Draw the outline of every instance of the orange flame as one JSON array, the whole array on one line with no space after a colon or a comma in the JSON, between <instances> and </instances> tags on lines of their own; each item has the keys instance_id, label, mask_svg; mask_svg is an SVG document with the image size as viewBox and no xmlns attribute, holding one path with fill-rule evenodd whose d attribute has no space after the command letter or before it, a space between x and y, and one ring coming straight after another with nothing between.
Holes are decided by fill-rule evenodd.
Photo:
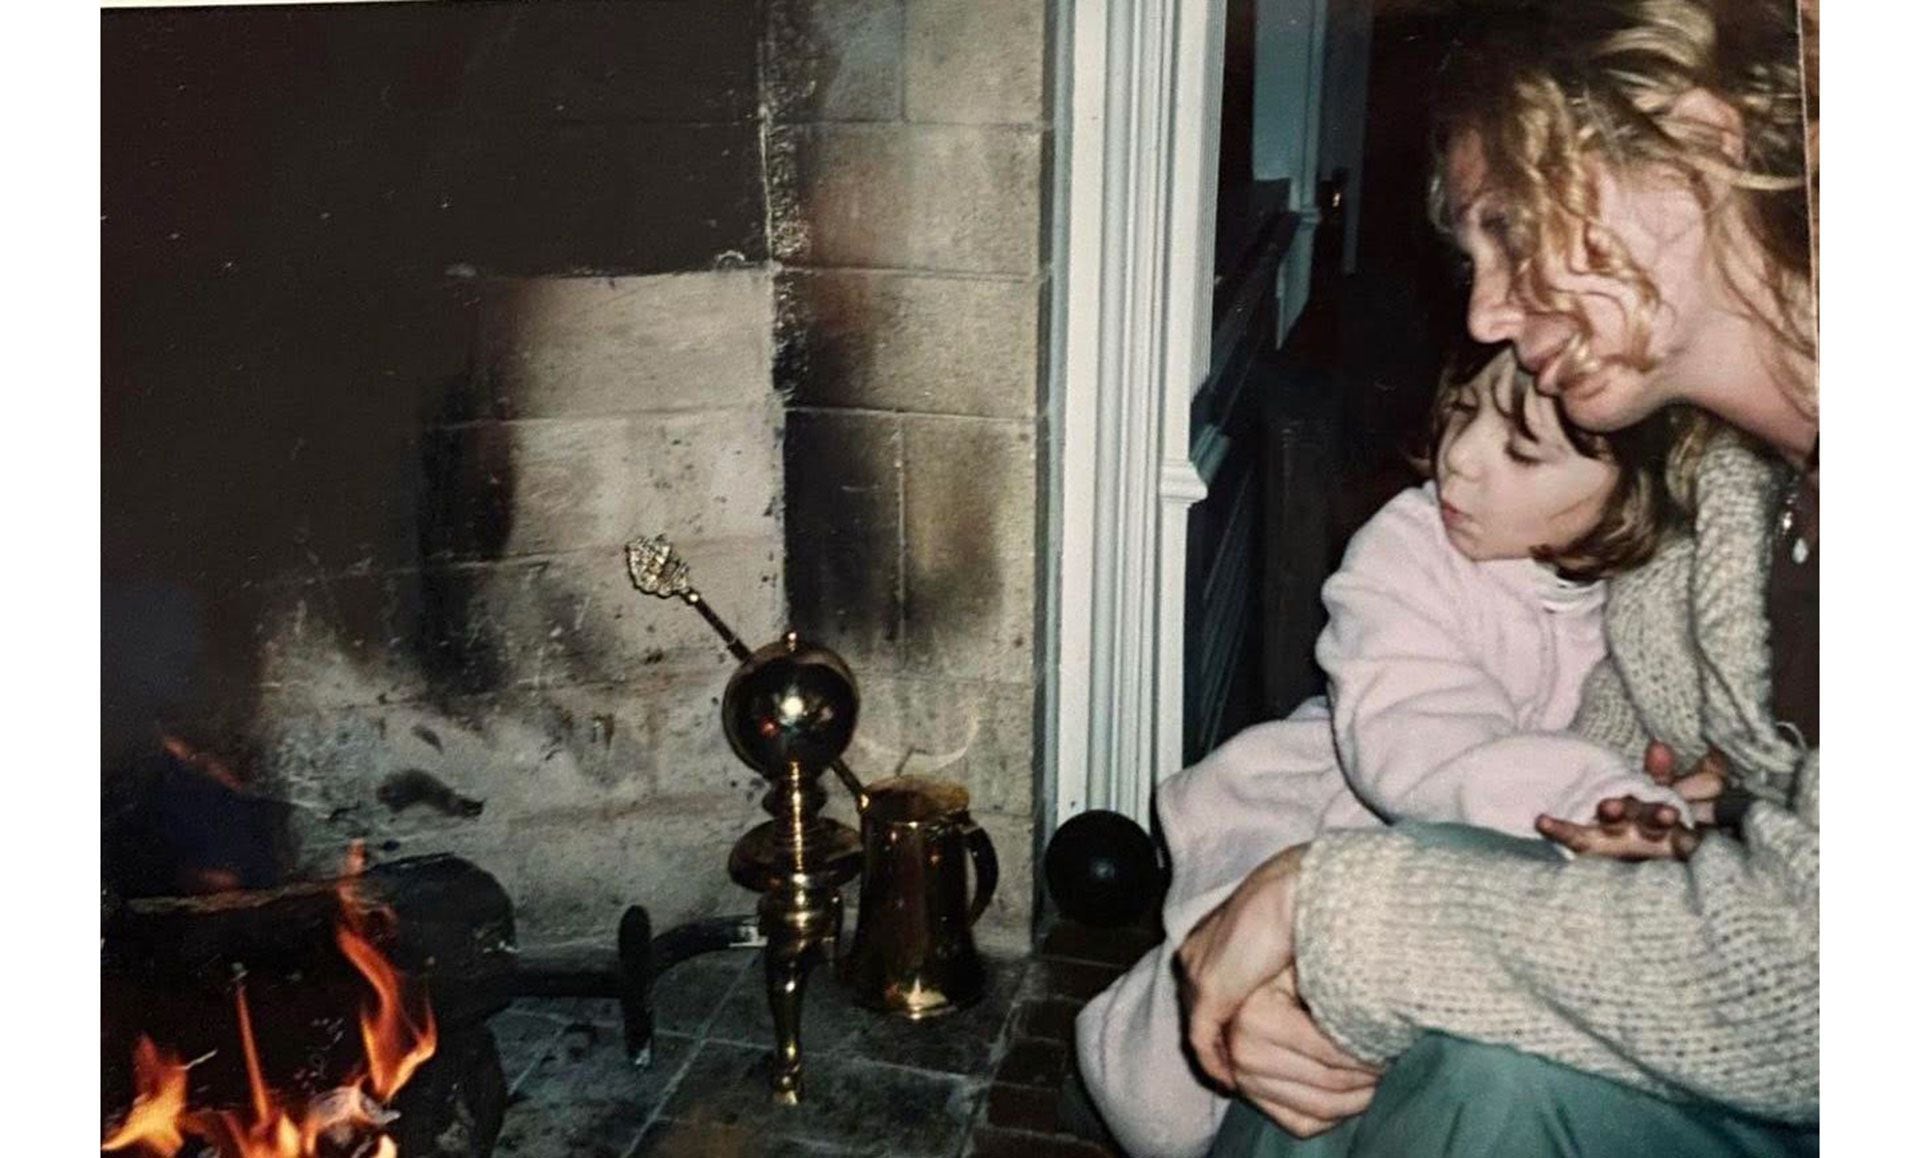
<instances>
[{"instance_id":1,"label":"orange flame","mask_svg":"<svg viewBox=\"0 0 1920 1158\"><path fill-rule=\"evenodd\" d=\"M136 1099L127 1119L102 1142L103 1152L138 1147L143 1154L174 1158L190 1134L208 1139L224 1158L317 1158L322 1140L382 1129L394 1115L382 1108L436 1050L437 1034L430 1006L422 1002L418 1020L408 1013L403 978L372 943L368 925L374 917L393 918L385 906L367 905L354 895L353 882L365 867L364 847L356 841L348 853L347 874L337 889L343 912L335 937L342 952L374 989L373 1002L358 1015L367 1066L338 1088L314 1100L298 1120L288 1114L262 1074L243 983L235 988L236 1017L252 1105L250 1121L233 1111L190 1111L186 1108L188 1067L142 1034L135 1048ZM397 1144L382 1133L373 1158L398 1158Z\"/></svg>"},{"instance_id":2,"label":"orange flame","mask_svg":"<svg viewBox=\"0 0 1920 1158\"><path fill-rule=\"evenodd\" d=\"M362 1008L360 1025L373 1096L382 1101L390 1099L437 1048L437 1033L430 1007L424 1007L418 1023L407 1013L402 998L401 980L386 958L358 931L344 922L337 931L337 941L343 954L354 964L374 989L375 1001L373 1009Z\"/></svg>"},{"instance_id":3,"label":"orange flame","mask_svg":"<svg viewBox=\"0 0 1920 1158\"><path fill-rule=\"evenodd\" d=\"M169 1156L178 1152L185 1140L179 1124L185 1113L187 1089L187 1067L171 1052L162 1050L144 1033L136 1043L134 1054L137 1087L140 1091L125 1122L103 1142L102 1150L117 1150L137 1145L149 1151Z\"/></svg>"}]
</instances>

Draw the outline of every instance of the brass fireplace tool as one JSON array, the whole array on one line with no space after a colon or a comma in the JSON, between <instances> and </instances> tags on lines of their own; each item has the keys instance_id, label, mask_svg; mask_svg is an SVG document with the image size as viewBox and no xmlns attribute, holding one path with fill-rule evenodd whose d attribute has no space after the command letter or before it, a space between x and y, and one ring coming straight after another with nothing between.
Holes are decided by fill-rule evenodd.
<instances>
[{"instance_id":1,"label":"brass fireplace tool","mask_svg":"<svg viewBox=\"0 0 1920 1158\"><path fill-rule=\"evenodd\" d=\"M692 587L687 566L663 536L629 543L626 558L632 583L643 593L682 600L698 610L740 662L722 697L722 728L734 752L771 783L761 803L771 817L735 842L727 868L734 882L761 893L756 916L697 920L654 938L644 907L630 906L620 925L618 991L626 1014L628 1051L640 1065L650 1059L652 980L663 968L709 950L763 945L776 1044L773 1085L776 1100L793 1105L801 1097L800 1010L807 975L817 964L833 964L844 918L840 886L862 875L859 925L840 971L859 1004L917 1022L965 1007L982 995L987 978L969 932L992 899L999 872L988 834L968 814L968 793L960 784L902 775L865 787L841 760L856 725L860 701L853 675L839 655L790 633L752 652ZM819 814L826 797L817 781L830 768L852 794L862 818L862 834ZM589 992L595 981L548 978L546 992ZM969 900L965 866L971 863L975 880Z\"/></svg>"},{"instance_id":2,"label":"brass fireplace tool","mask_svg":"<svg viewBox=\"0 0 1920 1158\"><path fill-rule=\"evenodd\" d=\"M831 767L865 810L869 795L839 758L852 738L859 704L855 680L844 662L829 649L802 642L794 632L751 652L692 588L686 565L662 536L629 544L626 561L634 585L645 594L680 598L697 609L741 662L727 686L722 701L723 729L735 753L772 784L761 803L772 819L753 828L734 845L727 868L735 883L763 894L757 908L757 930L765 939L766 980L776 1039L773 1087L776 1100L793 1105L800 1098L801 1066L799 1037L801 1002L808 973L819 963L832 963L844 916L839 888L860 873L861 841L855 830L819 814L826 795L817 783L820 773Z\"/></svg>"}]
</instances>

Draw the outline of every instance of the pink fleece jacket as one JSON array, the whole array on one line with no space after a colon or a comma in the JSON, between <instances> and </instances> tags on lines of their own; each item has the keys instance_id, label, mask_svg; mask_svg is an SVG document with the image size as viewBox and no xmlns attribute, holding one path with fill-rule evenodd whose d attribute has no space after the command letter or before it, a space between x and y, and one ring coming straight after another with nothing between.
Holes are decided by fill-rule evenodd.
<instances>
[{"instance_id":1,"label":"pink fleece jacket","mask_svg":"<svg viewBox=\"0 0 1920 1158\"><path fill-rule=\"evenodd\" d=\"M1330 682L1328 697L1306 701L1289 718L1253 726L1159 786L1156 807L1172 858L1173 875L1162 915L1168 939L1084 1008L1076 1024L1081 1070L1099 1111L1132 1158L1186 1158L1204 1153L1228 1103L1202 1085L1183 1055L1172 956L1188 931L1255 867L1274 853L1323 831L1401 821L1460 822L1533 838L1536 815L1589 818L1600 799L1630 793L1686 807L1676 794L1657 787L1618 753L1567 733L1586 677L1603 656L1603 584L1570 585L1529 559L1475 564L1450 546L1431 484L1400 493L1358 532L1323 594L1330 618L1315 653Z\"/></svg>"}]
</instances>

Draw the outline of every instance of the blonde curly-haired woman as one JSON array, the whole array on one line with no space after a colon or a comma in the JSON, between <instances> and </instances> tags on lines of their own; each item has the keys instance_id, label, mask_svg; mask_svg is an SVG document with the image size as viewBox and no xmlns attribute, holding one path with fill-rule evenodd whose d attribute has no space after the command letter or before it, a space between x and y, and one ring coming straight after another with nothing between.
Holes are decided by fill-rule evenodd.
<instances>
[{"instance_id":1,"label":"blonde curly-haired woman","mask_svg":"<svg viewBox=\"0 0 1920 1158\"><path fill-rule=\"evenodd\" d=\"M1539 831L1577 853L1642 844L1654 860L1540 857L1523 843L1451 828L1338 833L1286 850L1258 868L1182 945L1190 1044L1204 1069L1240 1097L1215 1143L1215 1155L1806 1154L1818 1151L1818 490L1811 198L1797 14L1792 0L1556 0L1478 4L1441 72L1433 209L1471 263L1468 329L1481 341L1508 342L1577 427L1615 432L1687 403L1729 426L1675 453L1669 472L1692 504L1691 534L1676 535L1643 567L1614 581L1606 617L1610 657L1587 685L1576 730L1644 758L1650 771L1681 788L1706 836L1674 826L1672 811L1628 797L1604 802L1593 817L1542 818Z\"/></svg>"}]
</instances>

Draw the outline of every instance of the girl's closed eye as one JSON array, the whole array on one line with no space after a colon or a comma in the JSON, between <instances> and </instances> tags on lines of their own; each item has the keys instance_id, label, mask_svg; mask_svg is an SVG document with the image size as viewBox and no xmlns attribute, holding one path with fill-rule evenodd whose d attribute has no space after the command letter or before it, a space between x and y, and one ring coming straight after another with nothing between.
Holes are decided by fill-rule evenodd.
<instances>
[{"instance_id":1,"label":"girl's closed eye","mask_svg":"<svg viewBox=\"0 0 1920 1158\"><path fill-rule=\"evenodd\" d=\"M1544 462L1543 458L1518 444L1510 441L1505 445L1505 454L1512 462L1524 466L1536 466Z\"/></svg>"}]
</instances>

